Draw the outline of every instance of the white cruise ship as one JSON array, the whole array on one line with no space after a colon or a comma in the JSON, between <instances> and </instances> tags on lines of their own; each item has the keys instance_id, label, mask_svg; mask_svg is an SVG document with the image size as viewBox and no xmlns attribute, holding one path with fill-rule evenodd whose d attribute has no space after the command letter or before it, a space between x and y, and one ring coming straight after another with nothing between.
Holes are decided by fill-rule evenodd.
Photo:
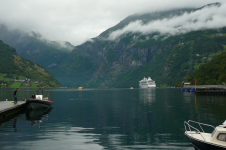
<instances>
[{"instance_id":1,"label":"white cruise ship","mask_svg":"<svg viewBox=\"0 0 226 150\"><path fill-rule=\"evenodd\" d=\"M155 81L153 81L149 76L148 79L144 77L145 78L140 81L139 80L139 84L140 88L147 88L156 87Z\"/></svg>"}]
</instances>

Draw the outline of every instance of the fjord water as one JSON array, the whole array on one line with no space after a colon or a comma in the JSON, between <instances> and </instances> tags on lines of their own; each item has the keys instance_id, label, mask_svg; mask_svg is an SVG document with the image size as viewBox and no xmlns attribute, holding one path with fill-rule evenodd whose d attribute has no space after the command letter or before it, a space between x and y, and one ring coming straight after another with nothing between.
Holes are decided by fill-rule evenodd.
<instances>
[{"instance_id":1,"label":"fjord water","mask_svg":"<svg viewBox=\"0 0 226 150\"><path fill-rule=\"evenodd\" d=\"M226 100L225 96L197 96L191 93L185 92L181 92L177 89L87 89L83 90L65 89L47 89L43 92L54 102L53 109L33 110L27 110L16 115L6 122L0 124L0 150L14 149L19 150L49 150L53 149L78 150L100 150L104 149L119 150L154 149L180 149L187 150L194 149L187 138L184 134L184 126L183 122L189 120L193 120L209 124L216 126L222 123L225 119L226 109ZM19 89L18 94L18 99L30 98L30 95L37 93L32 89ZM1 101L7 99L12 100L13 89L1 89L0 94Z\"/></svg>"}]
</instances>

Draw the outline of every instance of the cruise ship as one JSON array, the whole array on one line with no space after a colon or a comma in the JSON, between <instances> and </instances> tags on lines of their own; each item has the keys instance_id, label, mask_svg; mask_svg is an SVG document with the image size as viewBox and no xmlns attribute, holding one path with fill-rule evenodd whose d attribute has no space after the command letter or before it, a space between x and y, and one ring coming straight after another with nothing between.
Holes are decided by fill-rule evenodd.
<instances>
[{"instance_id":1,"label":"cruise ship","mask_svg":"<svg viewBox=\"0 0 226 150\"><path fill-rule=\"evenodd\" d=\"M139 84L140 88L147 88L156 87L155 81L153 81L149 76L148 79L144 77L145 78L140 81L139 80Z\"/></svg>"}]
</instances>

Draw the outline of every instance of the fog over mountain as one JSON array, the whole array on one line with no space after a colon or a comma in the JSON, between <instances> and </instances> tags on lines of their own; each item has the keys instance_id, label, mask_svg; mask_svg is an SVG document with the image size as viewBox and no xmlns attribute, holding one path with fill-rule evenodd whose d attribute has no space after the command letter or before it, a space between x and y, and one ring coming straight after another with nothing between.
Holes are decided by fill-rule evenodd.
<instances>
[{"instance_id":1,"label":"fog over mountain","mask_svg":"<svg viewBox=\"0 0 226 150\"><path fill-rule=\"evenodd\" d=\"M27 32L33 31L40 34L51 41L68 41L74 45L78 45L91 38L96 37L107 29L115 25L128 16L137 13L143 13L168 10L182 8L197 8L210 3L215 3L215 0L157 0L159 1L153 0L113 0L109 1L103 0L63 0L65 1L59 0L20 0L0 0L0 24L5 24L10 29L18 29ZM146 32L145 26L138 29L143 23L137 22L130 26L132 27L136 26L135 30L139 31ZM172 25L168 25L166 30L173 27L175 23ZM119 34L120 32L112 35L112 39ZM218 2L224 3L226 0L218 0ZM164 23L164 19L163 22L159 20L159 23ZM158 22L155 23L157 26ZM130 29L125 29L126 31Z\"/></svg>"},{"instance_id":2,"label":"fog over mountain","mask_svg":"<svg viewBox=\"0 0 226 150\"><path fill-rule=\"evenodd\" d=\"M160 20L155 20L148 23L143 23L143 21L142 20L138 20L129 24L122 29L114 31L109 35L108 39L110 40L114 40L122 35L122 34L130 32L136 33L147 34L151 34L157 32L160 34L153 37L157 38L164 35L164 39L170 36L171 36L188 33L188 32L207 29L218 29L226 26L226 4L221 4L223 5L218 5L206 6L205 8L200 10L194 11L190 13L184 13L183 15L179 16L175 16L171 18L167 18Z\"/></svg>"}]
</instances>

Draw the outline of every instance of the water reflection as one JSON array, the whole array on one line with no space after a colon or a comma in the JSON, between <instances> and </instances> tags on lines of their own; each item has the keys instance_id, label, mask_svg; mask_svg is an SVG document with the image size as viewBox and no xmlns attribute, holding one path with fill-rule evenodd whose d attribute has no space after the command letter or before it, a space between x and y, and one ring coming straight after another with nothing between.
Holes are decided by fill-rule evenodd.
<instances>
[{"instance_id":1,"label":"water reflection","mask_svg":"<svg viewBox=\"0 0 226 150\"><path fill-rule=\"evenodd\" d=\"M0 119L0 127L5 125L6 124L11 121L13 121L13 127L16 129L17 118L21 116L21 114L22 114L26 111L22 110L20 110L15 113L10 113L3 118Z\"/></svg>"},{"instance_id":2,"label":"water reflection","mask_svg":"<svg viewBox=\"0 0 226 150\"><path fill-rule=\"evenodd\" d=\"M29 120L32 126L38 125L39 128L41 128L41 126L44 120L48 120L48 116L51 111L54 108L52 107L48 108L40 109L28 109L26 112L26 119Z\"/></svg>"},{"instance_id":3,"label":"water reflection","mask_svg":"<svg viewBox=\"0 0 226 150\"><path fill-rule=\"evenodd\" d=\"M140 89L139 92L139 100L145 103L153 103L156 99L156 88L148 88L144 89Z\"/></svg>"},{"instance_id":4,"label":"water reflection","mask_svg":"<svg viewBox=\"0 0 226 150\"><path fill-rule=\"evenodd\" d=\"M222 120L222 123L225 119L226 109L225 110L226 105L225 96L204 96L200 95L195 97L195 103L196 109L202 112L207 116L204 117L207 117L208 115L209 119L213 120Z\"/></svg>"},{"instance_id":5,"label":"water reflection","mask_svg":"<svg viewBox=\"0 0 226 150\"><path fill-rule=\"evenodd\" d=\"M183 121L190 119L197 120L192 118L194 116L203 116L203 112L199 113L194 106L194 95L184 95L176 89L152 89L132 89L94 90L82 90L82 91L67 89L62 89L54 91L52 88L49 92L51 97L54 101L54 110L28 110L23 116L23 118L16 118L10 122L8 126L0 127L0 149L62 149L76 149L82 150L94 149L92 150L115 149L117 150L124 149L130 150L135 149L193 149L189 141L184 135ZM13 129L18 129L17 133L11 131ZM187 97L189 100L185 101Z\"/></svg>"}]
</instances>

